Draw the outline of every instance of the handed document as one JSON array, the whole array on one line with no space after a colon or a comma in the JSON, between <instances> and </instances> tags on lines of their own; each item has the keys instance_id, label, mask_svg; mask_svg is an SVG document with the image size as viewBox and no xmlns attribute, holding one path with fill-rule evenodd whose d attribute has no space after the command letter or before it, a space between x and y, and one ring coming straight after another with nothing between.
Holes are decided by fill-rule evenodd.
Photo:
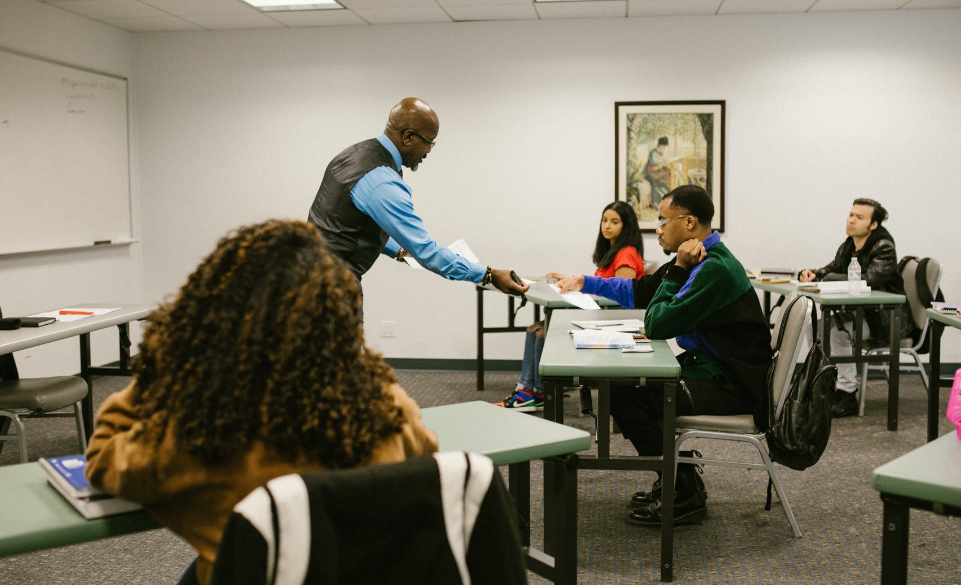
<instances>
[{"instance_id":1,"label":"handed document","mask_svg":"<svg viewBox=\"0 0 961 585\"><path fill-rule=\"evenodd\" d=\"M476 255L471 250L463 239L460 239L446 247L446 248L455 254L463 257L472 263L479 264L480 262ZM402 259L411 267L419 269L424 269L424 267L411 256L406 256Z\"/></svg>"},{"instance_id":2,"label":"handed document","mask_svg":"<svg viewBox=\"0 0 961 585\"><path fill-rule=\"evenodd\" d=\"M600 308L594 300L590 296L580 292L573 291L561 294L559 288L553 284L549 284L545 280L539 281L533 281L524 279L524 284L530 286L529 292L536 292L547 300L561 301L566 302L578 308L589 310L599 310Z\"/></svg>"}]
</instances>

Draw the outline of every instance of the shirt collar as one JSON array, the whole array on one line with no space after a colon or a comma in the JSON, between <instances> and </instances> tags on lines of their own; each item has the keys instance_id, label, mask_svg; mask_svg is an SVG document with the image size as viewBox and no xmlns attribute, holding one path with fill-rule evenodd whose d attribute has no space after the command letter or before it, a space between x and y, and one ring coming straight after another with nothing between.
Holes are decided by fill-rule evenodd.
<instances>
[{"instance_id":1,"label":"shirt collar","mask_svg":"<svg viewBox=\"0 0 961 585\"><path fill-rule=\"evenodd\" d=\"M383 133L377 137L377 141L390 153L394 161L396 170L400 173L402 165L402 160L399 151L392 141L387 137L385 133Z\"/></svg>"},{"instance_id":2,"label":"shirt collar","mask_svg":"<svg viewBox=\"0 0 961 585\"><path fill-rule=\"evenodd\" d=\"M714 230L711 235L706 238L702 242L703 246L705 250L709 249L715 244L720 242L720 235L718 231Z\"/></svg>"}]
</instances>

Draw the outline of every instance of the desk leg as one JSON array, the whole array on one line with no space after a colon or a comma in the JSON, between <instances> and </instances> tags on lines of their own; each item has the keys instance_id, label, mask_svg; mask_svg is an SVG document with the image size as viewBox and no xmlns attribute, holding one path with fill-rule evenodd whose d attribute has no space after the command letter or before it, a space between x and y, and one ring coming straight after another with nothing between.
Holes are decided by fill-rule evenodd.
<instances>
[{"instance_id":1,"label":"desk leg","mask_svg":"<svg viewBox=\"0 0 961 585\"><path fill-rule=\"evenodd\" d=\"M661 560L661 582L673 582L673 533L675 478L676 466L675 452L676 406L676 382L669 382L664 385L663 439L662 498Z\"/></svg>"},{"instance_id":2,"label":"desk leg","mask_svg":"<svg viewBox=\"0 0 961 585\"><path fill-rule=\"evenodd\" d=\"M763 293L763 311L766 323L771 323L771 295L770 291L765 290Z\"/></svg>"},{"instance_id":3,"label":"desk leg","mask_svg":"<svg viewBox=\"0 0 961 585\"><path fill-rule=\"evenodd\" d=\"M881 585L902 585L907 583L908 538L910 510L908 506L885 499L883 508Z\"/></svg>"},{"instance_id":4,"label":"desk leg","mask_svg":"<svg viewBox=\"0 0 961 585\"><path fill-rule=\"evenodd\" d=\"M520 533L522 546L530 547L531 522L530 505L530 462L522 462L509 465L508 484L508 491L514 499L519 520L522 524Z\"/></svg>"},{"instance_id":5,"label":"desk leg","mask_svg":"<svg viewBox=\"0 0 961 585\"><path fill-rule=\"evenodd\" d=\"M890 319L890 345L889 350L890 354L889 377L888 418L887 431L898 431L898 420L900 365L900 350L901 312L899 307L889 309Z\"/></svg>"},{"instance_id":6,"label":"desk leg","mask_svg":"<svg viewBox=\"0 0 961 585\"><path fill-rule=\"evenodd\" d=\"M79 336L80 350L80 372L81 376L87 384L88 388L88 393L83 399L81 405L82 416L86 438L89 441L93 431L93 376L90 370L91 360L90 333L84 333Z\"/></svg>"},{"instance_id":7,"label":"desk leg","mask_svg":"<svg viewBox=\"0 0 961 585\"><path fill-rule=\"evenodd\" d=\"M561 458L552 458L544 460L544 469L545 479L550 478L549 482L545 481L544 506L545 530L545 552L553 556L554 562L553 582L557 585L577 585L577 547L576 543L577 507L577 476L578 458L576 454ZM546 522L550 517L551 523Z\"/></svg>"},{"instance_id":8,"label":"desk leg","mask_svg":"<svg viewBox=\"0 0 961 585\"><path fill-rule=\"evenodd\" d=\"M598 408L596 424L597 426L597 435L596 439L598 451L597 455L598 459L606 459L610 457L611 430L610 401L611 384L610 380L605 379L600 381L598 385Z\"/></svg>"},{"instance_id":9,"label":"desk leg","mask_svg":"<svg viewBox=\"0 0 961 585\"><path fill-rule=\"evenodd\" d=\"M484 391L484 378L485 374L484 369L484 291L481 287L476 287L477 301L477 338L476 342L477 346L476 383L476 391Z\"/></svg>"},{"instance_id":10,"label":"desk leg","mask_svg":"<svg viewBox=\"0 0 961 585\"><path fill-rule=\"evenodd\" d=\"M938 437L938 427L939 401L941 381L940 370L940 342L944 329L944 325L932 319L928 319L931 330L929 349L929 359L930 369L928 393L927 418L927 441L931 442Z\"/></svg>"}]
</instances>

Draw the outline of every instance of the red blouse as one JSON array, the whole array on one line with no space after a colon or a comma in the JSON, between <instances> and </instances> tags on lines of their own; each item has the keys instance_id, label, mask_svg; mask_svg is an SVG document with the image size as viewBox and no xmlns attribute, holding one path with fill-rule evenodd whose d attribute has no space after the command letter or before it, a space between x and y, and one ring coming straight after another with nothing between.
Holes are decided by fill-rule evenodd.
<instances>
[{"instance_id":1,"label":"red blouse","mask_svg":"<svg viewBox=\"0 0 961 585\"><path fill-rule=\"evenodd\" d=\"M637 272L635 278L640 278L644 273L644 261L640 256L636 248L632 246L624 246L617 254L612 262L606 267L597 269L594 275L604 278L613 278L617 269L621 267L628 267L633 269Z\"/></svg>"}]
</instances>

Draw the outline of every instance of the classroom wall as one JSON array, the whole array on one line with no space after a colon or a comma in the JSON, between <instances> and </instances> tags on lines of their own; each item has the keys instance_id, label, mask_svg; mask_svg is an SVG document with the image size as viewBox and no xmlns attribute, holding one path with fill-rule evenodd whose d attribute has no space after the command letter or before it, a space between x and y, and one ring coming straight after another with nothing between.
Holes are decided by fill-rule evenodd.
<instances>
[{"instance_id":1,"label":"classroom wall","mask_svg":"<svg viewBox=\"0 0 961 585\"><path fill-rule=\"evenodd\" d=\"M961 266L955 257L959 189L953 173L961 147L961 40L961 10L473 23L139 34L140 183L143 192L144 284L148 298L173 291L221 235L234 226L273 217L305 218L328 160L345 146L380 133L391 105L409 94L426 99L441 116L438 145L417 172L405 171L419 212L440 244L463 237L484 262L531 275L547 271L588 272L600 209L614 197L614 101L722 99L727 100L725 240L745 266L820 266L830 260L844 236L844 220L854 197L874 197L888 206L900 254L939 256L948 265L944 285L954 299L961 295ZM475 356L475 287L446 281L383 258L364 279L368 341L390 357L455 359ZM488 335L488 358L519 359L522 335ZM946 361L961 361L961 335L946 334ZM505 301L488 295L488 319L504 321ZM664 260L653 238L646 239L646 259ZM396 338L381 338L382 321L395 322Z\"/></svg>"},{"instance_id":2,"label":"classroom wall","mask_svg":"<svg viewBox=\"0 0 961 585\"><path fill-rule=\"evenodd\" d=\"M6 316L18 316L89 301L114 302L144 302L140 244L130 246L88 249L0 258L0 306ZM136 43L134 35L32 0L3 0L0 4L0 47L129 78L131 87L136 85ZM21 376L72 374L79 372L78 340L74 338L16 353ZM117 336L115 330L92 333L92 357L95 363L108 363L118 359ZM138 136L136 131L137 113L135 104L130 105L131 165L135 238L140 229L136 147ZM139 340L139 326L131 329L135 344ZM37 229L48 229L41 218L35 218ZM3 222L16 220L0 216L0 230Z\"/></svg>"}]
</instances>

